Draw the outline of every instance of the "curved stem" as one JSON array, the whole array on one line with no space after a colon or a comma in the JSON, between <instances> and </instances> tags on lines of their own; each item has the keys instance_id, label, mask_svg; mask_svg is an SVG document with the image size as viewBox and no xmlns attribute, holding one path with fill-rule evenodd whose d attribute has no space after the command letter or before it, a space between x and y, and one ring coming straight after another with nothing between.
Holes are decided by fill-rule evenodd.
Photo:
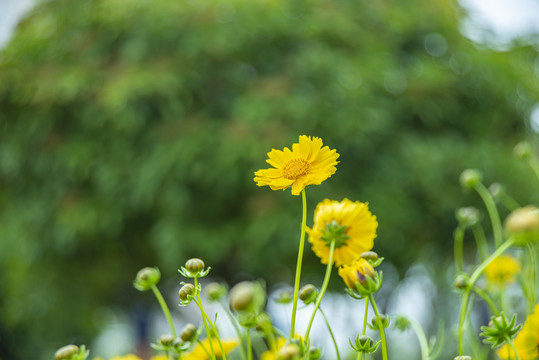
<instances>
[{"instance_id":1,"label":"curved stem","mask_svg":"<svg viewBox=\"0 0 539 360\"><path fill-rule=\"evenodd\" d=\"M463 242L465 226L460 222L454 232L454 252L455 272L458 274L463 271Z\"/></svg>"},{"instance_id":2,"label":"curved stem","mask_svg":"<svg viewBox=\"0 0 539 360\"><path fill-rule=\"evenodd\" d=\"M362 335L365 335L366 333L367 322L368 314L369 302L369 298L367 297L365 297L365 308L364 319L363 324Z\"/></svg>"},{"instance_id":3,"label":"curved stem","mask_svg":"<svg viewBox=\"0 0 539 360\"><path fill-rule=\"evenodd\" d=\"M333 342L335 348L337 359L340 360L341 358L339 352L337 343L333 332L326 316L321 307L320 310L327 327Z\"/></svg>"},{"instance_id":4,"label":"curved stem","mask_svg":"<svg viewBox=\"0 0 539 360\"><path fill-rule=\"evenodd\" d=\"M492 224L494 239L495 247L497 248L502 244L503 238L501 221L499 215L495 202L487 188L481 183L477 183L474 188L478 193L484 202Z\"/></svg>"},{"instance_id":5,"label":"curved stem","mask_svg":"<svg viewBox=\"0 0 539 360\"><path fill-rule=\"evenodd\" d=\"M226 360L226 356L222 342L220 338L216 327L212 320L209 317L203 308L203 306L201 300L200 295L198 295L198 300L197 304L198 304L201 311L203 317L205 317L209 324L212 329L221 351L221 359Z\"/></svg>"},{"instance_id":6,"label":"curved stem","mask_svg":"<svg viewBox=\"0 0 539 360\"><path fill-rule=\"evenodd\" d=\"M212 359L216 360L215 351L214 353L213 345L212 336L209 330L206 318L205 313L201 305L201 304L198 303L197 299L194 299L194 301L199 308L201 312L202 318L206 333L210 348L211 354L211 359ZM196 290L198 286L197 282L197 278L195 276L194 281L194 286Z\"/></svg>"},{"instance_id":7,"label":"curved stem","mask_svg":"<svg viewBox=\"0 0 539 360\"><path fill-rule=\"evenodd\" d=\"M529 282L528 285L527 298L529 310L529 313L533 312L533 309L536 303L537 293L537 254L535 246L529 243L528 242L527 247L529 258L529 262L527 266L529 270L528 275Z\"/></svg>"},{"instance_id":8,"label":"curved stem","mask_svg":"<svg viewBox=\"0 0 539 360\"><path fill-rule=\"evenodd\" d=\"M539 161L534 157L530 157L528 161L528 162L530 166L534 172L538 179L539 181Z\"/></svg>"},{"instance_id":9,"label":"curved stem","mask_svg":"<svg viewBox=\"0 0 539 360\"><path fill-rule=\"evenodd\" d=\"M241 340L242 338L241 332L239 327L236 321L228 308L220 301L219 300L219 305L222 307L230 322L233 326L240 342L240 346L242 358L243 359L245 360L247 357L245 346Z\"/></svg>"},{"instance_id":10,"label":"curved stem","mask_svg":"<svg viewBox=\"0 0 539 360\"><path fill-rule=\"evenodd\" d=\"M161 308L167 320L173 337L175 338L177 337L173 321L170 312L162 295L156 285L152 285L151 288L160 305Z\"/></svg>"},{"instance_id":11,"label":"curved stem","mask_svg":"<svg viewBox=\"0 0 539 360\"><path fill-rule=\"evenodd\" d=\"M510 345L514 352L516 357L515 360L520 360L518 353L515 347L514 346L512 339L507 336L506 337L506 342Z\"/></svg>"},{"instance_id":12,"label":"curved stem","mask_svg":"<svg viewBox=\"0 0 539 360\"><path fill-rule=\"evenodd\" d=\"M247 358L248 360L252 360L252 345L251 340L250 331L248 328L246 331L247 350Z\"/></svg>"},{"instance_id":13,"label":"curved stem","mask_svg":"<svg viewBox=\"0 0 539 360\"><path fill-rule=\"evenodd\" d=\"M327 289L329 282L333 266L333 259L335 247L335 239L331 243L328 263L326 269L325 275L321 289L316 301L314 309L312 314L306 331L305 336L306 341L308 341L311 328L317 311L320 306L323 297Z\"/></svg>"},{"instance_id":14,"label":"curved stem","mask_svg":"<svg viewBox=\"0 0 539 360\"><path fill-rule=\"evenodd\" d=\"M407 319L409 320L412 327L415 332L419 342L421 351L421 359L424 360L429 360L429 347L427 339L423 330L421 326L418 322L413 319Z\"/></svg>"},{"instance_id":15,"label":"curved stem","mask_svg":"<svg viewBox=\"0 0 539 360\"><path fill-rule=\"evenodd\" d=\"M488 294L480 288L474 285L473 287L473 291L477 294L488 304L492 311L494 315L498 316L499 312L495 304Z\"/></svg>"},{"instance_id":16,"label":"curved stem","mask_svg":"<svg viewBox=\"0 0 539 360\"><path fill-rule=\"evenodd\" d=\"M480 261L484 261L488 256L489 252L487 241L482 227L480 223L478 223L473 226L472 227L472 231L474 235L475 240L479 255Z\"/></svg>"},{"instance_id":17,"label":"curved stem","mask_svg":"<svg viewBox=\"0 0 539 360\"><path fill-rule=\"evenodd\" d=\"M293 339L295 334L295 323L297 308L298 299L299 293L299 289L301 274L302 263L304 248L305 237L306 219L307 210L306 205L306 198L305 189L303 189L301 195L302 193L302 208L303 206L300 240L297 262L295 280L294 290L293 305L291 321L290 339Z\"/></svg>"},{"instance_id":18,"label":"curved stem","mask_svg":"<svg viewBox=\"0 0 539 360\"><path fill-rule=\"evenodd\" d=\"M519 203L513 198L507 194L508 193L503 192L500 200L503 205L510 211L513 211L521 207Z\"/></svg>"},{"instance_id":19,"label":"curved stem","mask_svg":"<svg viewBox=\"0 0 539 360\"><path fill-rule=\"evenodd\" d=\"M469 282L469 287L465 291L462 302L461 307L459 318L458 341L458 355L462 355L463 351L463 333L464 323L467 311L469 297L472 289L475 283L486 267L495 259L506 251L509 247L513 245L514 241L511 237L504 243L500 246L486 259L478 266L471 276Z\"/></svg>"},{"instance_id":20,"label":"curved stem","mask_svg":"<svg viewBox=\"0 0 539 360\"><path fill-rule=\"evenodd\" d=\"M387 342L385 336L384 328L382 322L381 320L380 322L380 316L376 303L372 294L369 294L368 296L372 305L374 312L378 319L378 322L382 348L382 354L383 360L388 360L387 346Z\"/></svg>"}]
</instances>

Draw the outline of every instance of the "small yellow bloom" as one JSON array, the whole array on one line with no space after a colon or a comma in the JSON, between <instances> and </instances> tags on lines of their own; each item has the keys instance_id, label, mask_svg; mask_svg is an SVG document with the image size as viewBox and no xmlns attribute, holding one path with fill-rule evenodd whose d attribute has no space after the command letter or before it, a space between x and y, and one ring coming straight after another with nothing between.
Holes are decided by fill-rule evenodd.
<instances>
[{"instance_id":1,"label":"small yellow bloom","mask_svg":"<svg viewBox=\"0 0 539 360\"><path fill-rule=\"evenodd\" d=\"M368 277L372 278L376 275L374 269L370 263L362 258L358 258L353 264L349 265L345 265L339 268L338 272L339 274L346 284L349 289L355 290L357 282L362 282Z\"/></svg>"},{"instance_id":2,"label":"small yellow bloom","mask_svg":"<svg viewBox=\"0 0 539 360\"><path fill-rule=\"evenodd\" d=\"M133 354L126 354L128 355L120 356L115 356L109 359L110 360L141 360L139 357Z\"/></svg>"},{"instance_id":3,"label":"small yellow bloom","mask_svg":"<svg viewBox=\"0 0 539 360\"><path fill-rule=\"evenodd\" d=\"M485 275L489 283L497 285L502 286L509 283L513 283L515 279L515 275L518 274L521 268L521 265L519 261L513 257L509 255L502 255L497 258L490 263L485 269Z\"/></svg>"},{"instance_id":4,"label":"small yellow bloom","mask_svg":"<svg viewBox=\"0 0 539 360\"><path fill-rule=\"evenodd\" d=\"M209 357L208 354L211 354L210 343L208 339L201 340L201 344L196 345L192 351L181 358L184 360L209 360L211 355ZM223 350L228 355L239 344L237 340L222 340ZM212 339L212 344L215 355L219 358L222 358L222 352L217 339Z\"/></svg>"},{"instance_id":5,"label":"small yellow bloom","mask_svg":"<svg viewBox=\"0 0 539 360\"><path fill-rule=\"evenodd\" d=\"M167 355L156 355L158 356L154 356L149 359L151 360L169 360Z\"/></svg>"},{"instance_id":6,"label":"small yellow bloom","mask_svg":"<svg viewBox=\"0 0 539 360\"><path fill-rule=\"evenodd\" d=\"M277 352L285 345L286 345L287 341L286 339L279 337L281 338L277 338L271 349L261 354L261 360L275 360L276 358Z\"/></svg>"},{"instance_id":7,"label":"small yellow bloom","mask_svg":"<svg viewBox=\"0 0 539 360\"><path fill-rule=\"evenodd\" d=\"M535 360L539 359L539 303L534 307L534 312L528 316L522 328L515 338L513 343L520 359L523 360ZM497 351L498 356L503 360L514 359L515 355L513 350L509 345L505 345Z\"/></svg>"},{"instance_id":8,"label":"small yellow bloom","mask_svg":"<svg viewBox=\"0 0 539 360\"><path fill-rule=\"evenodd\" d=\"M283 151L274 149L267 154L269 158L265 161L274 167L267 169L262 169L256 172L254 180L258 186L263 186L268 185L273 190L284 190L292 186L292 195L299 195L304 188L308 185L318 185L335 173L338 155L335 150L330 150L328 146L322 147L323 144L320 138L301 135L299 138L299 143L292 144L292 152L289 148L285 147Z\"/></svg>"},{"instance_id":9,"label":"small yellow bloom","mask_svg":"<svg viewBox=\"0 0 539 360\"><path fill-rule=\"evenodd\" d=\"M307 229L309 236L309 240L316 255L320 258L322 263L327 264L329 260L330 245L332 240L335 240L334 262L336 266L348 265L355 261L363 253L372 249L378 223L375 216L370 212L366 203L362 203L358 201L353 202L345 198L342 202L326 199L317 205L314 214L314 225L312 229Z\"/></svg>"}]
</instances>

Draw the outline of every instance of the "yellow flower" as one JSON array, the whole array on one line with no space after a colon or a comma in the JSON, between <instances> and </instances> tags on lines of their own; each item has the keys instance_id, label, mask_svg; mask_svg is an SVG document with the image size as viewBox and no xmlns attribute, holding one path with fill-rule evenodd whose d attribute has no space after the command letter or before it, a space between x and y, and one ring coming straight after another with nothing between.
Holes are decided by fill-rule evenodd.
<instances>
[{"instance_id":1,"label":"yellow flower","mask_svg":"<svg viewBox=\"0 0 539 360\"><path fill-rule=\"evenodd\" d=\"M539 303L534 307L534 312L528 316L522 328L514 340L513 343L517 351L520 360L535 360L539 359ZM498 356L503 360L514 359L515 355L513 350L509 345L505 345L497 351Z\"/></svg>"},{"instance_id":2,"label":"yellow flower","mask_svg":"<svg viewBox=\"0 0 539 360\"><path fill-rule=\"evenodd\" d=\"M348 288L355 290L356 288L356 283L358 282L362 283L367 277L373 278L375 275L374 269L370 263L366 260L362 258L358 258L355 262L350 265L345 265L339 268L338 272L340 277L344 280Z\"/></svg>"},{"instance_id":3,"label":"yellow flower","mask_svg":"<svg viewBox=\"0 0 539 360\"><path fill-rule=\"evenodd\" d=\"M492 284L502 286L508 283L513 283L515 279L515 275L520 272L521 266L519 261L513 257L509 255L502 255L497 258L490 263L485 269L485 275L488 281Z\"/></svg>"},{"instance_id":4,"label":"yellow flower","mask_svg":"<svg viewBox=\"0 0 539 360\"><path fill-rule=\"evenodd\" d=\"M279 337L281 338L277 338L274 345L276 345L269 350L261 354L261 360L274 360L276 359L276 355L279 349L280 349L285 345L286 345L287 341L286 339Z\"/></svg>"},{"instance_id":5,"label":"yellow flower","mask_svg":"<svg viewBox=\"0 0 539 360\"><path fill-rule=\"evenodd\" d=\"M169 360L167 355L156 355L158 356L154 356L149 359L151 360Z\"/></svg>"},{"instance_id":6,"label":"yellow flower","mask_svg":"<svg viewBox=\"0 0 539 360\"><path fill-rule=\"evenodd\" d=\"M328 146L322 147L323 144L320 138L301 135L299 138L299 143L292 144L292 152L289 148L285 147L283 151L274 149L268 153L268 159L265 161L274 167L267 169L262 169L256 172L254 180L258 186L263 186L268 185L273 190L284 190L292 186L292 195L299 195L304 188L308 185L318 185L335 173L337 161L336 160L339 156L335 150L330 150Z\"/></svg>"},{"instance_id":7,"label":"yellow flower","mask_svg":"<svg viewBox=\"0 0 539 360\"><path fill-rule=\"evenodd\" d=\"M210 359L211 353L209 339L204 339L189 353L182 357L183 360L206 360ZM235 340L221 340L225 354L229 354L233 349L237 347L239 343ZM212 344L214 352L216 357L221 358L222 354L221 349L217 340L212 338ZM210 356L207 355L210 354Z\"/></svg>"},{"instance_id":8,"label":"yellow flower","mask_svg":"<svg viewBox=\"0 0 539 360\"><path fill-rule=\"evenodd\" d=\"M126 354L128 355L120 356L115 356L109 359L110 360L141 360L138 356L131 354Z\"/></svg>"},{"instance_id":9,"label":"yellow flower","mask_svg":"<svg viewBox=\"0 0 539 360\"><path fill-rule=\"evenodd\" d=\"M329 260L329 253L331 241L335 240L334 262L337 267L346 264L350 264L359 257L363 253L372 249L378 223L375 216L369 210L367 204L358 201L353 202L345 198L342 202L326 199L317 205L314 214L314 225L312 229L307 229L309 236L309 240L316 255L320 258L322 263L327 264Z\"/></svg>"}]
</instances>

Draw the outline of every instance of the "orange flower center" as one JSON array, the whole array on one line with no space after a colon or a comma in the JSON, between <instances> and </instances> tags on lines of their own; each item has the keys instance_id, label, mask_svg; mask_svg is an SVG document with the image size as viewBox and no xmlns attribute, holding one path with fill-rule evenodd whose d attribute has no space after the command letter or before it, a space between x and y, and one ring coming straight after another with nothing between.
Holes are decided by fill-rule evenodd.
<instances>
[{"instance_id":1,"label":"orange flower center","mask_svg":"<svg viewBox=\"0 0 539 360\"><path fill-rule=\"evenodd\" d=\"M297 159L292 159L287 162L284 166L282 172L284 177L290 180L295 180L301 176L307 174L310 168L310 163L305 160L306 159L296 158Z\"/></svg>"}]
</instances>

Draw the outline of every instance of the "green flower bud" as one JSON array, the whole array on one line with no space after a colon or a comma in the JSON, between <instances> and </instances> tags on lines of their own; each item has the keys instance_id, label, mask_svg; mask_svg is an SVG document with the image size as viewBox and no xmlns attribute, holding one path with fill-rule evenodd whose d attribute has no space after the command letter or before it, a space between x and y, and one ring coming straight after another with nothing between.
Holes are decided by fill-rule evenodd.
<instances>
[{"instance_id":1,"label":"green flower bud","mask_svg":"<svg viewBox=\"0 0 539 360\"><path fill-rule=\"evenodd\" d=\"M505 193L505 188L502 184L498 183L494 183L489 186L488 190L491 195L496 202L500 202L502 199Z\"/></svg>"},{"instance_id":2,"label":"green flower bud","mask_svg":"<svg viewBox=\"0 0 539 360\"><path fill-rule=\"evenodd\" d=\"M354 344L350 339L349 341L352 348L356 351L360 353L373 353L378 347L380 343L380 341L379 340L376 344L369 336L364 335L360 336L358 335L355 340Z\"/></svg>"},{"instance_id":3,"label":"green flower bud","mask_svg":"<svg viewBox=\"0 0 539 360\"><path fill-rule=\"evenodd\" d=\"M465 169L461 174L459 180L462 187L470 189L474 188L477 184L481 183L482 179L482 175L481 174L478 170L474 169Z\"/></svg>"},{"instance_id":4,"label":"green flower bud","mask_svg":"<svg viewBox=\"0 0 539 360\"><path fill-rule=\"evenodd\" d=\"M321 348L316 347L309 350L309 360L317 360L321 358L322 352L320 349Z\"/></svg>"},{"instance_id":5,"label":"green flower bud","mask_svg":"<svg viewBox=\"0 0 539 360\"><path fill-rule=\"evenodd\" d=\"M536 243L539 239L539 208L532 205L530 205L514 210L506 219L504 223L505 230L508 236L514 236L517 245L524 245L527 243Z\"/></svg>"},{"instance_id":6,"label":"green flower bud","mask_svg":"<svg viewBox=\"0 0 539 360\"><path fill-rule=\"evenodd\" d=\"M265 292L261 284L257 282L244 281L237 284L232 288L229 294L229 303L231 310L238 312L251 312L258 313L263 307L265 303Z\"/></svg>"},{"instance_id":7,"label":"green flower bud","mask_svg":"<svg viewBox=\"0 0 539 360\"><path fill-rule=\"evenodd\" d=\"M401 331L404 331L408 329L411 325L410 321L405 317L403 316L397 316L394 323L396 328Z\"/></svg>"},{"instance_id":8,"label":"green flower bud","mask_svg":"<svg viewBox=\"0 0 539 360\"><path fill-rule=\"evenodd\" d=\"M492 316L488 326L481 326L480 329L481 331L480 336L484 338L483 343L490 343L493 349L507 342L508 339L512 339L520 329L522 325L516 325L516 314L512 316L510 321L502 311L499 316Z\"/></svg>"},{"instance_id":9,"label":"green flower bud","mask_svg":"<svg viewBox=\"0 0 539 360\"><path fill-rule=\"evenodd\" d=\"M175 338L171 335L167 334L166 335L162 335L158 338L158 342L160 345L167 346L172 346L174 342Z\"/></svg>"},{"instance_id":10,"label":"green flower bud","mask_svg":"<svg viewBox=\"0 0 539 360\"><path fill-rule=\"evenodd\" d=\"M137 274L136 278L133 283L135 288L140 291L145 291L150 290L152 286L157 285L160 279L161 275L157 267L152 268L147 267L140 270Z\"/></svg>"},{"instance_id":11,"label":"green flower bud","mask_svg":"<svg viewBox=\"0 0 539 360\"><path fill-rule=\"evenodd\" d=\"M190 342L194 340L197 334L197 330L196 326L190 323L189 323L185 325L180 334L180 339L185 342Z\"/></svg>"},{"instance_id":12,"label":"green flower bud","mask_svg":"<svg viewBox=\"0 0 539 360\"><path fill-rule=\"evenodd\" d=\"M377 253L373 251L369 251L361 254L360 257L364 259L370 263L373 267L376 267L380 265L384 259L383 257L379 257Z\"/></svg>"},{"instance_id":13,"label":"green flower bud","mask_svg":"<svg viewBox=\"0 0 539 360\"><path fill-rule=\"evenodd\" d=\"M195 293L195 289L194 285L190 284L185 284L180 289L178 295L182 303L189 303L192 299Z\"/></svg>"},{"instance_id":14,"label":"green flower bud","mask_svg":"<svg viewBox=\"0 0 539 360\"><path fill-rule=\"evenodd\" d=\"M375 316L371 319L371 323L370 325L371 329L375 330L379 330L379 324L381 321L381 324L383 328L387 328L390 324L390 319L387 315L381 314L379 315L381 316Z\"/></svg>"},{"instance_id":15,"label":"green flower bud","mask_svg":"<svg viewBox=\"0 0 539 360\"><path fill-rule=\"evenodd\" d=\"M191 259L190 259L186 262L185 267L188 271L194 274L194 273L198 273L205 269L205 265L204 261L198 258L193 258Z\"/></svg>"},{"instance_id":16,"label":"green flower bud","mask_svg":"<svg viewBox=\"0 0 539 360\"><path fill-rule=\"evenodd\" d=\"M293 298L293 294L288 290L281 290L276 300L277 303L286 304L292 302Z\"/></svg>"},{"instance_id":17,"label":"green flower bud","mask_svg":"<svg viewBox=\"0 0 539 360\"><path fill-rule=\"evenodd\" d=\"M225 297L227 293L227 288L225 285L218 283L214 282L205 286L205 291L209 299L213 301L218 301Z\"/></svg>"},{"instance_id":18,"label":"green flower bud","mask_svg":"<svg viewBox=\"0 0 539 360\"><path fill-rule=\"evenodd\" d=\"M285 344L276 354L275 359L278 360L299 360L301 355L301 354L300 350L298 346L294 344Z\"/></svg>"},{"instance_id":19,"label":"green flower bud","mask_svg":"<svg viewBox=\"0 0 539 360\"><path fill-rule=\"evenodd\" d=\"M318 295L318 291L314 285L310 284L303 286L299 291L299 299L303 301L305 305L307 305L316 301Z\"/></svg>"},{"instance_id":20,"label":"green flower bud","mask_svg":"<svg viewBox=\"0 0 539 360\"><path fill-rule=\"evenodd\" d=\"M460 274L456 276L454 281L454 285L457 289L464 290L468 288L469 286L469 276L466 274Z\"/></svg>"},{"instance_id":21,"label":"green flower bud","mask_svg":"<svg viewBox=\"0 0 539 360\"><path fill-rule=\"evenodd\" d=\"M472 226L476 224L480 221L481 217L481 213L480 212L477 208L473 207L461 207L463 208L459 208L456 212L456 218L458 222L468 227Z\"/></svg>"},{"instance_id":22,"label":"green flower bud","mask_svg":"<svg viewBox=\"0 0 539 360\"><path fill-rule=\"evenodd\" d=\"M513 154L518 158L523 159L527 159L531 156L532 150L531 146L528 142L524 141L523 141L521 142L520 142L515 146L513 150Z\"/></svg>"},{"instance_id":23,"label":"green flower bud","mask_svg":"<svg viewBox=\"0 0 539 360\"><path fill-rule=\"evenodd\" d=\"M70 344L63 347L57 350L55 354L55 360L68 360L73 359L75 355L79 354L79 350L80 350L78 346Z\"/></svg>"}]
</instances>

